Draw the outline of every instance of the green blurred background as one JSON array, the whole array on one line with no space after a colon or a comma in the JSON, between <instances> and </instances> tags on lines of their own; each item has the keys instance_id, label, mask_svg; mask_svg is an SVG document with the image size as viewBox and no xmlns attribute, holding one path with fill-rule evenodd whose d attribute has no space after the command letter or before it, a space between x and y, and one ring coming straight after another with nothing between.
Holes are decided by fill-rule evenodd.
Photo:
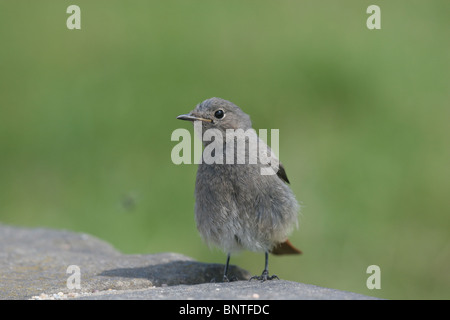
<instances>
[{"instance_id":1,"label":"green blurred background","mask_svg":"<svg viewBox=\"0 0 450 320\"><path fill-rule=\"evenodd\" d=\"M189 111L200 101L215 96L231 100L250 114L255 128L280 128L280 159L285 165L292 189L303 204L300 227L290 238L305 253L298 257L271 257L270 270L281 278L387 298L402 299L450 299L450 150L449 146L450 92L450 1L417 1L91 1L71 1L0 1L0 222L13 225L54 227L89 233L106 240L124 253L178 252L205 262L225 263L225 255L204 245L196 229L193 214L196 165L175 165L171 162L172 130L192 127L174 118ZM263 267L263 255L243 252L230 261L258 275ZM66 29L67 7L73 3L81 7L81 30ZM381 30L367 30L367 8L371 3L381 6ZM368 290L366 268L373 263L381 268L381 290Z\"/></svg>"}]
</instances>

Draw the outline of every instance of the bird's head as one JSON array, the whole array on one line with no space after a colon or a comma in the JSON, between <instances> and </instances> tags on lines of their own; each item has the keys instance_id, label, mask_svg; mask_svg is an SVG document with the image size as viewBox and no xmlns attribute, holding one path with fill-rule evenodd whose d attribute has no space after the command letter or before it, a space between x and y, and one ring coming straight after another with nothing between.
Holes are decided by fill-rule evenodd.
<instances>
[{"instance_id":1,"label":"bird's head","mask_svg":"<svg viewBox=\"0 0 450 320\"><path fill-rule=\"evenodd\" d=\"M203 130L212 129L212 128L217 129L225 133L226 129L241 129L246 130L252 128L250 117L237 106L231 102L220 98L210 98L197 105L190 113L178 116L177 119L192 121L202 121Z\"/></svg>"}]
</instances>

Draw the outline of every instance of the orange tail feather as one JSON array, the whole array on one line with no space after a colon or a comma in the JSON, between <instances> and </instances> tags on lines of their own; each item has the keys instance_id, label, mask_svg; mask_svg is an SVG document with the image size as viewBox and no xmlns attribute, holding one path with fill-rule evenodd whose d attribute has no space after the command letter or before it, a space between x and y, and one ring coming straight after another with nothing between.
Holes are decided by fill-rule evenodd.
<instances>
[{"instance_id":1,"label":"orange tail feather","mask_svg":"<svg viewBox=\"0 0 450 320\"><path fill-rule=\"evenodd\" d=\"M274 247L270 252L271 253L275 255L292 254L300 254L303 252L301 251L292 245L292 243L288 240L286 240L286 241L279 244Z\"/></svg>"}]
</instances>

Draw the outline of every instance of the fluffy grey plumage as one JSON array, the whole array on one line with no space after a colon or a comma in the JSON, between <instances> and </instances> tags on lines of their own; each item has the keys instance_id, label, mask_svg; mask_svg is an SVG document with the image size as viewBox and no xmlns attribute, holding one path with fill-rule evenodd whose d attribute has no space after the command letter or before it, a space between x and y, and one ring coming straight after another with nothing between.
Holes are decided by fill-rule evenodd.
<instances>
[{"instance_id":1,"label":"fluffy grey plumage","mask_svg":"<svg viewBox=\"0 0 450 320\"><path fill-rule=\"evenodd\" d=\"M195 191L195 218L198 230L206 243L219 247L229 254L244 249L258 252L266 252L266 265L268 252L287 240L288 235L297 224L297 219L299 207L294 195L287 184L288 180L283 167L280 162L277 174L267 175L261 175L261 168L268 165L261 164L259 157L256 164L249 164L248 154L250 149L256 147L250 143L251 139L247 135L246 143L239 145L236 140L233 145L235 154L235 164L206 164L203 160L198 168ZM257 146L267 148L270 155L270 150L265 143L257 137L256 133L252 128L250 117L237 106L229 101L218 98L212 98L201 102L192 112L177 118L190 121L201 120L204 133L207 129L218 129L223 135L223 141L204 141L205 148L211 143L224 143L223 154L225 161L227 152L227 145L231 142L226 140L226 129L237 129L250 130L256 138ZM238 153L246 151L246 164L237 164L236 159Z\"/></svg>"}]
</instances>

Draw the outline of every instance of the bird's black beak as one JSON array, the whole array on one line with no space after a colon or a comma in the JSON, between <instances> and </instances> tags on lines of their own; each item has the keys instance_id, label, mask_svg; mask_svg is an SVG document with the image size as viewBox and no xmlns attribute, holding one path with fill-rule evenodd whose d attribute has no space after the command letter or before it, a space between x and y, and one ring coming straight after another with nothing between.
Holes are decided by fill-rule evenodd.
<instances>
[{"instance_id":1,"label":"bird's black beak","mask_svg":"<svg viewBox=\"0 0 450 320\"><path fill-rule=\"evenodd\" d=\"M177 118L177 119L191 121L199 121L208 122L212 122L212 120L211 119L207 119L199 117L192 116L191 114L187 114L183 115L179 115Z\"/></svg>"}]
</instances>

